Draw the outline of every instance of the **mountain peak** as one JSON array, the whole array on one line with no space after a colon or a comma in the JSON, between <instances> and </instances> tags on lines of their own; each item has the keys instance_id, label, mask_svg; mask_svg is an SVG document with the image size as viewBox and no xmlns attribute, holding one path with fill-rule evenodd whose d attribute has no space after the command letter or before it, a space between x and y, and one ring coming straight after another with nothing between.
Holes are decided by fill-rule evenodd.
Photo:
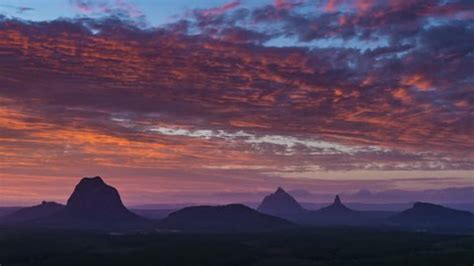
<instances>
[{"instance_id":1,"label":"mountain peak","mask_svg":"<svg viewBox=\"0 0 474 266\"><path fill-rule=\"evenodd\" d=\"M304 210L302 207L293 197L280 187L279 186L275 192L265 197L258 208L258 211L268 214L284 218L290 219L296 215L300 215Z\"/></svg>"},{"instance_id":2,"label":"mountain peak","mask_svg":"<svg viewBox=\"0 0 474 266\"><path fill-rule=\"evenodd\" d=\"M278 187L274 194L283 194L281 193L287 194L287 193L283 188L279 187Z\"/></svg>"},{"instance_id":3,"label":"mountain peak","mask_svg":"<svg viewBox=\"0 0 474 266\"><path fill-rule=\"evenodd\" d=\"M128 210L124 205L117 189L109 185L99 176L93 177L83 177L75 187L73 192L69 198L65 207L57 213L38 222L46 226L55 226L69 228L75 228L107 230L123 230L149 228L150 224L145 218L142 218Z\"/></svg>"},{"instance_id":4,"label":"mountain peak","mask_svg":"<svg viewBox=\"0 0 474 266\"><path fill-rule=\"evenodd\" d=\"M72 194L67 202L66 209L69 213L82 217L108 217L113 218L127 216L128 211L123 204L118 191L113 187L105 183L101 177L97 176L95 177L85 177L77 184Z\"/></svg>"},{"instance_id":5,"label":"mountain peak","mask_svg":"<svg viewBox=\"0 0 474 266\"><path fill-rule=\"evenodd\" d=\"M335 199L333 204L336 205L342 205L342 203L340 199L339 195L336 195Z\"/></svg>"},{"instance_id":6,"label":"mountain peak","mask_svg":"<svg viewBox=\"0 0 474 266\"><path fill-rule=\"evenodd\" d=\"M339 195L336 195L333 203L328 206L322 208L313 212L313 217L314 221L319 224L341 224L339 225L347 224L351 224L359 222L361 217L359 212L351 209L347 207L342 203Z\"/></svg>"},{"instance_id":7,"label":"mountain peak","mask_svg":"<svg viewBox=\"0 0 474 266\"><path fill-rule=\"evenodd\" d=\"M333 204L330 205L319 210L325 212L327 211L332 212L334 211L337 212L350 212L354 211L350 209L343 204L341 200L339 195L336 195Z\"/></svg>"},{"instance_id":8,"label":"mountain peak","mask_svg":"<svg viewBox=\"0 0 474 266\"><path fill-rule=\"evenodd\" d=\"M101 177L100 176L96 176L94 177L86 177L82 178L80 182L79 183L79 184L84 183L92 183L101 184L105 185L105 183Z\"/></svg>"},{"instance_id":9,"label":"mountain peak","mask_svg":"<svg viewBox=\"0 0 474 266\"><path fill-rule=\"evenodd\" d=\"M65 206L52 202L43 202L41 205L35 206L25 210L26 214L21 216L26 216L32 224L39 226L63 228L71 228L114 231L129 230L139 230L152 228L152 222L133 213L124 206L117 189L109 185L100 177L83 177L75 187ZM34 221L29 218L35 217Z\"/></svg>"}]
</instances>

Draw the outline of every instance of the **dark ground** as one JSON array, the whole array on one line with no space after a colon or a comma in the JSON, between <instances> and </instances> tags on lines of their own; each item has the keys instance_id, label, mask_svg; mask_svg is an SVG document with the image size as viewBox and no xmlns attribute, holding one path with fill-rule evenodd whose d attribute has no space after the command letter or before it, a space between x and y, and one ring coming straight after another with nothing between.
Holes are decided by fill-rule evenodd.
<instances>
[{"instance_id":1,"label":"dark ground","mask_svg":"<svg viewBox=\"0 0 474 266\"><path fill-rule=\"evenodd\" d=\"M193 265L283 265L287 266L310 265L347 265L380 266L384 265L449 266L471 266L474 262L474 236L460 235L443 235L409 232L388 232L350 228L309 228L290 231L253 234L182 234L174 233L160 234L108 235L97 233L26 230L0 228L0 262L1 266L20 265L56 265L60 266L87 265L125 265L129 266L148 265Z\"/></svg>"}]
</instances>

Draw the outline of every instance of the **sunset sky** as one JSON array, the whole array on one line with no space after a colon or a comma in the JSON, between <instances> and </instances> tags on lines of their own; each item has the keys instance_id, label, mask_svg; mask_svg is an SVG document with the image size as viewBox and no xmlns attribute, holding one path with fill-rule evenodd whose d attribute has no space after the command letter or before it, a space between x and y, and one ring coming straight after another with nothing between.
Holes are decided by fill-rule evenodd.
<instances>
[{"instance_id":1,"label":"sunset sky","mask_svg":"<svg viewBox=\"0 0 474 266\"><path fill-rule=\"evenodd\" d=\"M120 190L126 204L185 202L221 202L245 200L273 191L277 186L317 194L351 193L360 190L421 190L474 186L474 0L282 0L268 1L246 0L148 0L1 0L0 5L0 206L33 204L45 200L65 201L81 177L99 175Z\"/></svg>"}]
</instances>

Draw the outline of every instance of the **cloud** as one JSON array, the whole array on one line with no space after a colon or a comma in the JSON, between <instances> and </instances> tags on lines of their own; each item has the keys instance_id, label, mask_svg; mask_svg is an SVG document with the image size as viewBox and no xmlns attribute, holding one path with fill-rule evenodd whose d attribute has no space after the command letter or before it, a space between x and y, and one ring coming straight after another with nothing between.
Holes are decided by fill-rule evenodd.
<instances>
[{"instance_id":1,"label":"cloud","mask_svg":"<svg viewBox=\"0 0 474 266\"><path fill-rule=\"evenodd\" d=\"M144 13L135 5L131 3L126 0L101 0L97 1L85 0L70 0L71 5L78 11L83 14L87 16L96 17L103 17L112 16L117 17L130 23L136 26L144 27L147 26L146 18Z\"/></svg>"},{"instance_id":2,"label":"cloud","mask_svg":"<svg viewBox=\"0 0 474 266\"><path fill-rule=\"evenodd\" d=\"M29 11L33 11L35 9L30 7L24 6L18 6L14 5L0 4L0 10L3 9L12 10L16 10L14 11L18 14L21 14Z\"/></svg>"},{"instance_id":3,"label":"cloud","mask_svg":"<svg viewBox=\"0 0 474 266\"><path fill-rule=\"evenodd\" d=\"M215 16L223 14L228 11L237 8L241 5L240 0L233 0L221 6L211 8L207 9L203 9L198 11L198 14L203 16L206 17L211 16Z\"/></svg>"},{"instance_id":4,"label":"cloud","mask_svg":"<svg viewBox=\"0 0 474 266\"><path fill-rule=\"evenodd\" d=\"M274 0L274 4L275 8L280 9L293 9L302 5L307 1L305 0Z\"/></svg>"},{"instance_id":5,"label":"cloud","mask_svg":"<svg viewBox=\"0 0 474 266\"><path fill-rule=\"evenodd\" d=\"M202 36L187 36L160 29L145 31L129 27L114 19L95 24L101 30L101 34L93 34L80 22L65 22L37 23L35 27L15 21L4 22L2 28L2 50L10 60L4 61L1 68L11 74L2 77L3 88L15 88L15 90L1 89L1 96L12 103L10 108L17 110L24 105L24 113L34 109L40 121L67 128L76 123L105 135L113 134L129 140L150 140L154 138L153 132L139 130L159 123L196 132L203 130L228 132L232 135L239 131L248 132L260 139L276 136L296 144L302 154L315 139L343 147L372 146L396 152L418 154L428 151L436 155L434 161L444 163L420 164L430 169L436 164L443 168L472 167L465 161L472 156L472 143L469 136L469 108L458 103L469 90L468 66L472 63L469 57L460 57L458 61L426 65L434 59L426 55L436 52L438 59L444 55L429 37L429 31L438 31L447 26L433 27L420 37L422 45L401 58L381 58L371 53L350 49L328 48L277 48L220 41ZM133 121L127 128L116 122L119 118ZM441 79L432 73L455 73L455 77L446 76ZM321 159L321 168L338 167ZM57 120L54 114L59 111L70 118ZM35 74L28 79L20 78L25 70ZM458 50L445 46L451 57ZM360 167L364 164L347 164L342 167ZM121 30L118 35L108 29L112 28ZM440 159L449 156L453 163ZM297 142L293 135L302 135ZM410 165L403 161L398 167ZM97 126L104 123L111 128ZM460 51L470 51L467 46ZM116 120L110 120L110 116L116 116ZM270 151L274 145L266 145Z\"/></svg>"},{"instance_id":6,"label":"cloud","mask_svg":"<svg viewBox=\"0 0 474 266\"><path fill-rule=\"evenodd\" d=\"M274 4L250 8L231 2L204 17L198 9L192 17L158 28L145 28L133 22L144 17L123 2L101 2L73 1L88 16L47 22L28 22L2 18L0 25L0 151L2 172L14 175L37 173L45 175L64 173L81 175L81 168L92 172L107 168L110 175L132 169L138 173L164 173L191 181L195 178L213 177L258 183L277 177L291 179L305 178L329 171L438 171L455 170L465 172L474 170L473 113L474 99L472 95L474 81L470 70L474 68L474 30L471 18L463 14L472 8L467 1L404 1L346 2L326 13L322 5L315 10L314 2L284 1L298 5L293 8L277 8Z\"/></svg>"}]
</instances>

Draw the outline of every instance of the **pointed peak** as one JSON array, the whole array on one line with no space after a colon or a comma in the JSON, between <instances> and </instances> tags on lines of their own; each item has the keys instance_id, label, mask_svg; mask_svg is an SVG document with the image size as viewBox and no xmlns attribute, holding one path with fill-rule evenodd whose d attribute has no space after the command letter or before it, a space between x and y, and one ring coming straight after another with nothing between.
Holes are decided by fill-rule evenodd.
<instances>
[{"instance_id":1,"label":"pointed peak","mask_svg":"<svg viewBox=\"0 0 474 266\"><path fill-rule=\"evenodd\" d=\"M340 199L339 195L336 195L334 202L334 204L339 205L343 204L342 203Z\"/></svg>"},{"instance_id":2,"label":"pointed peak","mask_svg":"<svg viewBox=\"0 0 474 266\"><path fill-rule=\"evenodd\" d=\"M284 193L286 194L286 192L283 188L279 187L278 187L275 193L275 194Z\"/></svg>"}]
</instances>

